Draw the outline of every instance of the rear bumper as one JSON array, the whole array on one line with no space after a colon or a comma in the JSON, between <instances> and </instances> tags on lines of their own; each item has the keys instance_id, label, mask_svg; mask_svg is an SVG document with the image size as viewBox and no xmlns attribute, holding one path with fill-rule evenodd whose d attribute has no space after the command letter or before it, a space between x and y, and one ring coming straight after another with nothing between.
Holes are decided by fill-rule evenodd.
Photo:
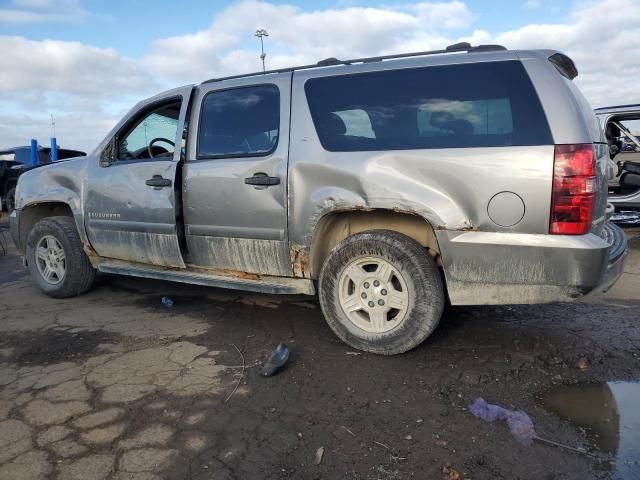
<instances>
[{"instance_id":1,"label":"rear bumper","mask_svg":"<svg viewBox=\"0 0 640 480\"><path fill-rule=\"evenodd\" d=\"M607 223L603 232L603 238L611 245L609 249L609 260L605 274L600 283L594 291L605 292L611 288L622 274L624 269L624 264L628 255L628 249L626 236L623 230L615 224Z\"/></svg>"},{"instance_id":2,"label":"rear bumper","mask_svg":"<svg viewBox=\"0 0 640 480\"><path fill-rule=\"evenodd\" d=\"M605 291L611 287L622 273L627 251L626 238L620 228L607 223L602 236L591 234L580 236L539 235L493 232L463 232L443 231L437 232L449 297L453 305L507 304L531 304L573 300L596 291Z\"/></svg>"}]
</instances>

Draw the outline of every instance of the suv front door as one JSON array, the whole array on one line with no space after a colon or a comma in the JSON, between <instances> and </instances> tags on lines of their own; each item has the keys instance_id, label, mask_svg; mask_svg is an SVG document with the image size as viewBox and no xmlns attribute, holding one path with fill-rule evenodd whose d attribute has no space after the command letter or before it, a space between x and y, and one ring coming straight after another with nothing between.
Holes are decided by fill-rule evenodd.
<instances>
[{"instance_id":1,"label":"suv front door","mask_svg":"<svg viewBox=\"0 0 640 480\"><path fill-rule=\"evenodd\" d=\"M202 84L198 90L190 123L187 159L184 168L184 216L186 239L191 262L197 266L269 275L292 276L287 233L287 170L289 131L291 73L273 75L257 82L255 77Z\"/></svg>"},{"instance_id":2,"label":"suv front door","mask_svg":"<svg viewBox=\"0 0 640 480\"><path fill-rule=\"evenodd\" d=\"M91 245L101 257L105 257L139 263L184 268L181 250L180 235L177 224L181 214L181 198L176 183L181 159L184 125L192 87L184 87L153 98L147 101L125 119L99 160L95 159L89 166L85 206L86 228Z\"/></svg>"}]
</instances>

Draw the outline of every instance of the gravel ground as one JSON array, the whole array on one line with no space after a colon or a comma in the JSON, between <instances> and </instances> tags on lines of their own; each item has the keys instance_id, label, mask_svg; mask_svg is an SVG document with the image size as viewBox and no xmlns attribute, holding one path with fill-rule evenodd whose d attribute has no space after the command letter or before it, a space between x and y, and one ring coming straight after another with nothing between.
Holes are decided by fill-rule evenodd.
<instances>
[{"instance_id":1,"label":"gravel ground","mask_svg":"<svg viewBox=\"0 0 640 480\"><path fill-rule=\"evenodd\" d=\"M609 293L571 304L449 308L435 334L418 349L398 357L381 357L352 351L330 332L314 299L268 296L115 276L101 276L94 290L81 297L57 301L41 294L27 277L12 245L0 262L0 479L275 479L279 478L346 479L569 479L610 478L613 467L612 455L598 451L586 433L544 409L539 399L554 384L639 379L640 370L640 230L627 230L633 248L623 277ZM515 443L504 423L486 424L469 414L467 407L479 395L491 402L526 411L533 419L538 435L592 452L590 457L538 443L528 446ZM275 377L261 378L260 367L272 349L283 340L292 349L289 365ZM161 296L170 295L176 303L170 310L160 305Z\"/></svg>"}]
</instances>

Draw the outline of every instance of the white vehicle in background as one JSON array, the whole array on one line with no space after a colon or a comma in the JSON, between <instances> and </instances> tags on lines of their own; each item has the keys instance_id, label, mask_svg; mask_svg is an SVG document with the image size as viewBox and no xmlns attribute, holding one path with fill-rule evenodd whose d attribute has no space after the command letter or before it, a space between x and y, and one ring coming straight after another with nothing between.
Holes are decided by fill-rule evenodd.
<instances>
[{"instance_id":1,"label":"white vehicle in background","mask_svg":"<svg viewBox=\"0 0 640 480\"><path fill-rule=\"evenodd\" d=\"M640 130L640 104L606 107L595 109L596 114L601 124L608 142L612 161L609 167L614 171L609 176L609 201L617 210L634 209L640 209L640 140L637 135Z\"/></svg>"}]
</instances>

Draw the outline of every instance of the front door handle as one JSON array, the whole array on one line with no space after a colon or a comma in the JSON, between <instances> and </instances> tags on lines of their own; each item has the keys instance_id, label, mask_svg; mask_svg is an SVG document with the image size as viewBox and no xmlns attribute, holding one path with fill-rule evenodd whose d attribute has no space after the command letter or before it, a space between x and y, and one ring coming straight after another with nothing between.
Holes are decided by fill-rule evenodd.
<instances>
[{"instance_id":1,"label":"front door handle","mask_svg":"<svg viewBox=\"0 0 640 480\"><path fill-rule=\"evenodd\" d=\"M151 186L156 188L167 187L171 187L172 185L172 181L173 180L164 178L160 175L155 175L150 179L146 180L146 185Z\"/></svg>"},{"instance_id":2,"label":"front door handle","mask_svg":"<svg viewBox=\"0 0 640 480\"><path fill-rule=\"evenodd\" d=\"M244 183L248 185L260 186L264 186L266 187L280 184L280 177L269 176L265 173L255 173L253 177L248 177L244 179Z\"/></svg>"}]
</instances>

